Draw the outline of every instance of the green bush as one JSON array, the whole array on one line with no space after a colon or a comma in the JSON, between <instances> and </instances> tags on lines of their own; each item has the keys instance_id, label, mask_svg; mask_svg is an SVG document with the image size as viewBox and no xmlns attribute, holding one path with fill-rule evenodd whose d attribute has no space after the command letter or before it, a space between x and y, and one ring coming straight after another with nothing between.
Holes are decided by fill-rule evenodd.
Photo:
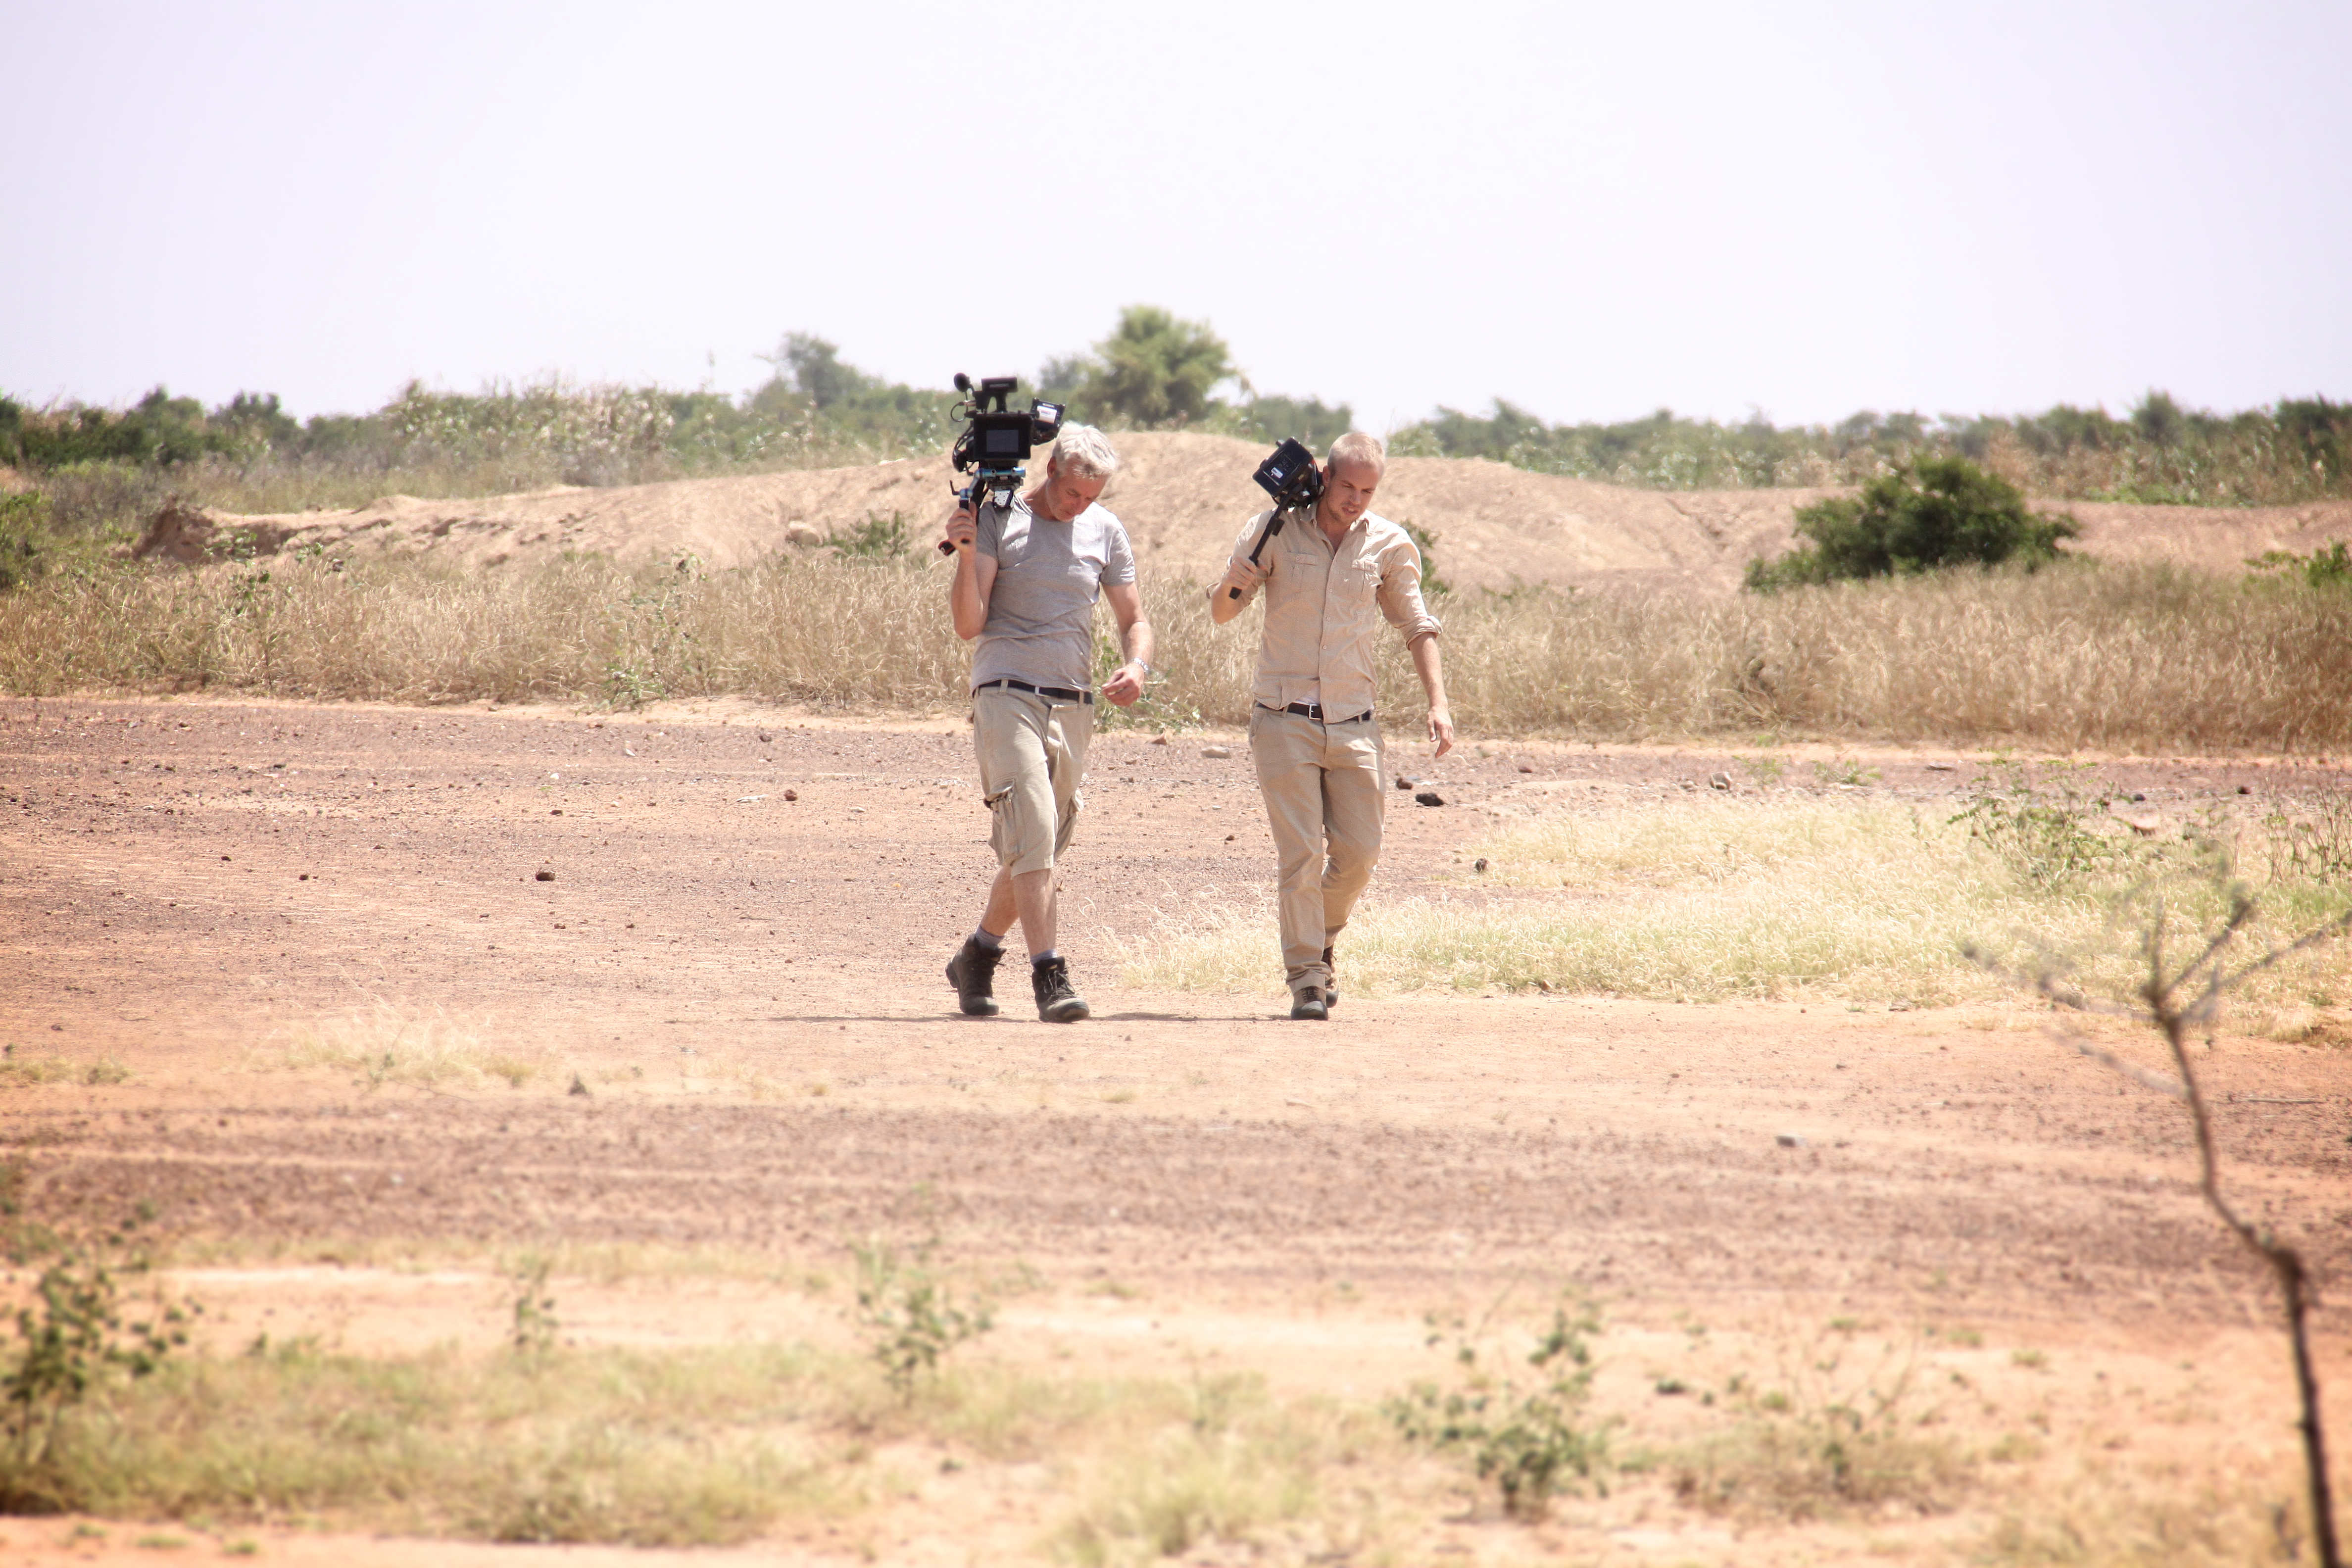
<instances>
[{"instance_id":1,"label":"green bush","mask_svg":"<svg viewBox=\"0 0 2352 1568\"><path fill-rule=\"evenodd\" d=\"M45 497L37 491L0 496L0 593L40 575L44 567L47 509Z\"/></svg>"},{"instance_id":2,"label":"green bush","mask_svg":"<svg viewBox=\"0 0 2352 1568\"><path fill-rule=\"evenodd\" d=\"M1926 458L1872 481L1858 498L1833 499L1796 510L1797 532L1812 542L1770 561L1751 562L1746 586L1761 592L1799 584L1911 574L1962 564L1990 566L2015 560L2032 567L2058 557L2059 541L2077 535L2080 527L2069 516L2030 513L2019 489L1962 458Z\"/></svg>"},{"instance_id":3,"label":"green bush","mask_svg":"<svg viewBox=\"0 0 2352 1568\"><path fill-rule=\"evenodd\" d=\"M2247 563L2259 574L2273 573L2290 576L2300 575L2315 589L2352 589L2352 545L2339 539L2306 555L2274 549Z\"/></svg>"},{"instance_id":4,"label":"green bush","mask_svg":"<svg viewBox=\"0 0 2352 1568\"><path fill-rule=\"evenodd\" d=\"M1228 419L1210 426L1216 432L1271 443L1293 437L1319 454L1327 451L1333 440L1355 428L1351 405L1345 403L1327 407L1318 398L1298 399L1279 395L1255 395L1229 411Z\"/></svg>"},{"instance_id":5,"label":"green bush","mask_svg":"<svg viewBox=\"0 0 2352 1568\"><path fill-rule=\"evenodd\" d=\"M1537 471L1664 490L1863 484L1918 458L1958 457L1992 466L2036 495L2147 503L2263 506L2352 493L2352 406L2314 398L2224 415L2185 408L2168 394L2153 390L2126 416L2060 404L2039 415L1924 416L1916 413L1862 411L1834 425L1777 426L1759 414L1733 425L1676 416L1668 409L1617 424L1548 424L1528 410L1497 399L1485 416L1441 406L1430 419L1391 433L1394 455L1485 458Z\"/></svg>"},{"instance_id":6,"label":"green bush","mask_svg":"<svg viewBox=\"0 0 2352 1568\"><path fill-rule=\"evenodd\" d=\"M1535 1373L1531 1381L1512 1373L1507 1357L1499 1373L1480 1366L1478 1351L1466 1333L1457 1337L1454 1357L1462 1373L1451 1389L1427 1381L1384 1403L1384 1412L1405 1440L1437 1451L1459 1453L1469 1458L1479 1479L1496 1484L1507 1516L1528 1521L1545 1518L1553 1495L1572 1486L1571 1479L1598 1481L1607 1463L1607 1427L1581 1420L1594 1372L1585 1337L1601 1331L1597 1317L1588 1305L1572 1317L1561 1308L1524 1361ZM1430 1344L1445 1336L1433 1331Z\"/></svg>"}]
</instances>

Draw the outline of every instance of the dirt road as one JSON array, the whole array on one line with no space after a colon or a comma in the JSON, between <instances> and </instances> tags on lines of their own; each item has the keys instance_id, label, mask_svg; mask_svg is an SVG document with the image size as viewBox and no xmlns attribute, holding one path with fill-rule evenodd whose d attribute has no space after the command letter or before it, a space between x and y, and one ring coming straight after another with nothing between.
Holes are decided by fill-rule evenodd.
<instances>
[{"instance_id":1,"label":"dirt road","mask_svg":"<svg viewBox=\"0 0 2352 1568\"><path fill-rule=\"evenodd\" d=\"M1288 1023L1273 982L1251 994L1171 994L1123 989L1115 962L1200 907L1259 898L1271 857L1242 745L1122 732L1097 740L1080 848L1066 872L1066 942L1097 1016L1080 1026L958 1017L939 969L976 912L988 858L961 716L877 726L717 702L646 716L273 706L186 700L10 705L0 726L0 1042L11 1047L0 1128L37 1203L57 1211L151 1200L169 1232L237 1258L385 1245L650 1244L836 1267L847 1237L939 1235L953 1257L1028 1266L1073 1290L1100 1279L1269 1331L1355 1302L1388 1329L1517 1279L1589 1291L1630 1328L1799 1301L2132 1345L2149 1354L2268 1323L2263 1281L2200 1206L2178 1110L2049 1042L2028 1007L1914 1011L1462 995L1347 1000L1329 1027ZM2210 1059L2235 1179L2266 1220L2304 1238L2331 1301L2352 1258L2352 1056L2337 1045L2224 1039ZM1441 778L1446 808L1398 807L1374 900L1421 887L1529 786L1557 780L1664 796L1724 763L1697 753L1549 747L1428 766L1400 747L1404 770ZM2256 763L2130 764L2150 790L2263 788ZM1950 791L1925 751L1877 757L1887 790ZM1267 1352L1273 1376L1325 1376L1313 1354ZM2345 1336L2330 1322L2325 1372L2352 1383Z\"/></svg>"},{"instance_id":2,"label":"dirt road","mask_svg":"<svg viewBox=\"0 0 2352 1568\"><path fill-rule=\"evenodd\" d=\"M1235 1281L1391 1278L1532 1268L1620 1290L1908 1292L1935 1279L2001 1311L2232 1315L2248 1272L2190 1201L2176 1113L2032 1036L1963 1015L1462 996L1347 1002L1332 1029L1289 1025L1276 995L1146 995L1119 988L1113 959L1202 901L1255 897L1269 855L1245 761L1127 732L1099 742L1082 847L1068 869L1069 946L1098 1016L1082 1028L960 1018L937 970L974 911L987 862L966 737L951 720L877 730L728 709L654 718L160 703L17 705L3 729L1 1033L22 1052L120 1058L135 1076L120 1089L12 1091L4 1112L61 1189L140 1185L189 1227L295 1237L352 1233L513 1238L544 1232L795 1248L887 1222L918 1190L945 1209L961 1247ZM2343 1051L2237 1041L2215 1059L2218 1089L2270 1098L2232 1120L2233 1153L2336 1268L2351 1249ZM1591 752L1446 763L1448 809L1398 808L1376 898L1436 876L1483 800L1570 769L1665 789L1709 759ZM355 1069L266 1070L273 1061L415 1049L425 1040L510 1060L521 1085L354 1088Z\"/></svg>"}]
</instances>

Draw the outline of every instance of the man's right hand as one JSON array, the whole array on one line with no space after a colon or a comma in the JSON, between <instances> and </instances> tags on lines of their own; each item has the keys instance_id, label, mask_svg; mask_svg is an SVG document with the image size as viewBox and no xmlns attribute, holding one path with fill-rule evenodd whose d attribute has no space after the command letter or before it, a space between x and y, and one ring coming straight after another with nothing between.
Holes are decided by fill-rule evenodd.
<instances>
[{"instance_id":1,"label":"man's right hand","mask_svg":"<svg viewBox=\"0 0 2352 1568\"><path fill-rule=\"evenodd\" d=\"M943 541L958 552L968 552L973 545L976 536L976 518L971 504L961 502L943 525Z\"/></svg>"},{"instance_id":2,"label":"man's right hand","mask_svg":"<svg viewBox=\"0 0 2352 1568\"><path fill-rule=\"evenodd\" d=\"M1221 589L1239 588L1246 595L1263 585L1270 575L1270 567L1251 561L1245 556L1238 556L1230 561L1225 575L1219 585Z\"/></svg>"}]
</instances>

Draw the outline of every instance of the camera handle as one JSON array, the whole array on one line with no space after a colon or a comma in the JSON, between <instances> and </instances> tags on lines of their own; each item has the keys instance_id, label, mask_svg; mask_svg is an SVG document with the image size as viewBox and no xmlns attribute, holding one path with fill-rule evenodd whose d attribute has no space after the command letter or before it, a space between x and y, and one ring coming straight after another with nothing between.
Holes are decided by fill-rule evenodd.
<instances>
[{"instance_id":1,"label":"camera handle","mask_svg":"<svg viewBox=\"0 0 2352 1568\"><path fill-rule=\"evenodd\" d=\"M1283 509L1278 504L1273 510L1266 523L1254 545L1248 558L1251 564L1255 565L1258 562L1260 553L1268 541L1281 531L1285 521ZM1236 587L1229 590L1229 598L1234 600L1242 598L1242 590Z\"/></svg>"},{"instance_id":2,"label":"camera handle","mask_svg":"<svg viewBox=\"0 0 2352 1568\"><path fill-rule=\"evenodd\" d=\"M973 482L958 489L952 483L950 487L960 504L972 508L976 520L980 503L977 499L982 490L987 491L1000 508L1009 507L1011 498L1026 476L1026 468L1017 467L1008 470L988 470L975 477ZM951 557L956 553L956 546L942 539L936 547L941 556Z\"/></svg>"}]
</instances>

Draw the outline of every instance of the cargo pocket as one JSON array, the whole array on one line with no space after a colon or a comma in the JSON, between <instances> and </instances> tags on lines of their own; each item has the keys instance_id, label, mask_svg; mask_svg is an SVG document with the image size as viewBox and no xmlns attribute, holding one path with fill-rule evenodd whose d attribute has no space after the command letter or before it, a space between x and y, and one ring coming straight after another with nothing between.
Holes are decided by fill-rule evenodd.
<instances>
[{"instance_id":1,"label":"cargo pocket","mask_svg":"<svg viewBox=\"0 0 2352 1568\"><path fill-rule=\"evenodd\" d=\"M1001 865L1009 866L1019 857L1022 846L1016 841L1017 829L1006 806L1013 792L1013 785L1009 784L982 798L992 816L990 837L991 846Z\"/></svg>"}]
</instances>

